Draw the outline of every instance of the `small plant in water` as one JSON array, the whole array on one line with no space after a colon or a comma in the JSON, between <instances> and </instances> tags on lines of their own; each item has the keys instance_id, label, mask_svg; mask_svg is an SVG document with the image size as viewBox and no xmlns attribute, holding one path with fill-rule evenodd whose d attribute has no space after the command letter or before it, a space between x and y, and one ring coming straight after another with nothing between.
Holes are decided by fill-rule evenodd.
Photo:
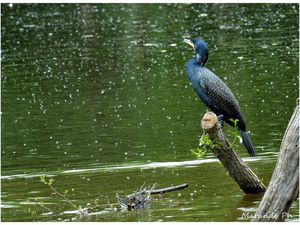
<instances>
[{"instance_id":1,"label":"small plant in water","mask_svg":"<svg viewBox=\"0 0 300 225\"><path fill-rule=\"evenodd\" d=\"M45 177L46 176L40 176L40 182L41 182L49 186L52 190L54 194L56 194L61 197L67 202L76 210L80 210L81 208L81 206L78 207L67 198L68 192L68 190L64 190L64 193L59 192L53 185L53 184L55 181L55 179L51 178L47 181Z\"/></svg>"},{"instance_id":2,"label":"small plant in water","mask_svg":"<svg viewBox=\"0 0 300 225\"><path fill-rule=\"evenodd\" d=\"M78 206L75 204L67 197L69 192L68 190L64 190L64 192L61 192L56 189L53 185L55 181L56 180L52 178L48 179L47 180L45 176L40 176L39 178L40 182L49 186L52 191L52 195L53 194L62 198L76 211L76 218L71 219L73 220L77 220L75 219L80 218L83 216L87 216L91 213L96 212L102 210L102 212L105 207L105 211L110 210L117 210L115 209L117 208L112 206L118 204L108 204L98 205L97 199L93 202L96 204L93 205L89 203L88 202L87 207L83 208L82 209L81 205ZM39 201L38 197L35 200L36 205L37 205L45 209L52 214L55 214L60 215L61 213L54 212L53 210L46 206L46 205L43 201ZM30 208L29 207L28 211L33 217L36 213L36 211L35 211Z\"/></svg>"},{"instance_id":3,"label":"small plant in water","mask_svg":"<svg viewBox=\"0 0 300 225\"><path fill-rule=\"evenodd\" d=\"M53 192L51 193L53 194L63 198L65 201L71 205L73 209L75 209L78 213L77 215L81 217L81 216L85 215L85 211L79 206L75 205L72 201L67 198L68 192L70 191L66 190L65 189L63 193L57 190L53 185L55 181L54 177L47 180L45 176L43 176L43 175L39 177L40 182L49 186ZM45 209L52 214L60 214L55 212L52 209L46 206L45 202L41 201L37 198L35 198L36 205L37 205ZM30 212L33 217L36 213L36 211L34 211L31 209L29 209L29 214Z\"/></svg>"}]
</instances>

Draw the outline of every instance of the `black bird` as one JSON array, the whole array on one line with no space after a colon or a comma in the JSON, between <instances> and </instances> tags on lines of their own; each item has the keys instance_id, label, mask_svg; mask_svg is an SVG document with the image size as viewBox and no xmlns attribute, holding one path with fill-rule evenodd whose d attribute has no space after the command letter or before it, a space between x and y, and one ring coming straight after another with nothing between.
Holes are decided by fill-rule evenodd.
<instances>
[{"instance_id":1,"label":"black bird","mask_svg":"<svg viewBox=\"0 0 300 225\"><path fill-rule=\"evenodd\" d=\"M245 118L240 108L238 103L233 94L226 84L217 76L214 73L204 66L208 59L208 45L201 37L190 40L188 39L184 39L184 42L192 46L196 54L195 57L189 60L186 66L188 77L192 85L194 90L207 107L211 109L218 117L220 119L232 126L235 125L231 119L238 119L237 126L240 132L245 146L248 152L251 156L255 156L255 151L252 144L247 131L246 130L246 125Z\"/></svg>"}]
</instances>

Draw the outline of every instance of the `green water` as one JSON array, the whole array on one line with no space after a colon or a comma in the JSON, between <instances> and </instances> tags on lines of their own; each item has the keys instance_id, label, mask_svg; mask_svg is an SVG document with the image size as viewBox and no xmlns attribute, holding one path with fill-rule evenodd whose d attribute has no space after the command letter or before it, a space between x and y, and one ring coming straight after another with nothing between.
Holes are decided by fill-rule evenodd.
<instances>
[{"instance_id":1,"label":"green water","mask_svg":"<svg viewBox=\"0 0 300 225\"><path fill-rule=\"evenodd\" d=\"M207 109L197 98L186 78L185 64L193 55L192 50L183 42L183 38L201 35L209 43L210 56L207 66L225 81L237 98L244 113L257 153L256 158L249 158L243 145L238 145L237 152L267 185L275 166L282 137L293 111L298 93L299 44L298 27L299 10L297 4L80 4L43 4L35 5L1 4L1 17L2 55L1 86L2 120L1 131L1 211L2 221L226 221L250 221L242 213L254 213L262 196L245 195L210 152L199 161L191 154L190 149L196 147L201 131L199 125L200 120ZM121 196L132 193L142 185L151 186L155 183L160 188L188 182L189 188L180 191L153 197L149 208L131 212L113 211L117 193ZM59 196L53 195L49 187L38 181L41 174L55 179L54 185L59 191L69 190L68 199L83 207L96 201L104 206L97 214L77 219L72 207ZM298 220L299 203L295 202L290 211L290 220ZM54 211L54 214L36 204L36 198ZM234 129L225 126L225 131L230 139Z\"/></svg>"}]
</instances>

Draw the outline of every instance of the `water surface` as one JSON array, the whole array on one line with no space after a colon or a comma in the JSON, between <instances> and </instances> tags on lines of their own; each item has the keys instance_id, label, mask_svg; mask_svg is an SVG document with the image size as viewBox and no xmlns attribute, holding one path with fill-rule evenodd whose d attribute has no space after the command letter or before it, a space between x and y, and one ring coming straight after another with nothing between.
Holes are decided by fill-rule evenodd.
<instances>
[{"instance_id":1,"label":"water surface","mask_svg":"<svg viewBox=\"0 0 300 225\"><path fill-rule=\"evenodd\" d=\"M237 152L267 185L275 166L282 137L293 111L298 93L299 56L298 15L298 5L294 4L34 4L2 4L1 20L2 48L2 96L1 194L2 198L2 221L219 221L250 221L242 216L245 212L255 212L262 196L245 196L210 152L199 161L191 154L190 149L196 147L202 132L198 124L207 109L197 98L188 82L185 71L185 62L194 55L192 50L182 42L183 38L201 35L209 43L210 56L207 66L226 82L238 100L246 118L257 153L255 158L249 158L243 144L236 148ZM133 212L114 211L117 193L122 196L132 193L142 185L151 186L155 183L160 188L183 183L189 183L188 189L153 197L150 208ZM69 189L69 199L83 207L96 201L104 207L98 214L82 218L75 218L72 207L61 198L51 194L50 188L38 181L41 174L55 179L54 186L61 191ZM295 202L290 210L291 220L298 220L299 203ZM36 198L57 213L53 214L36 204ZM226 126L225 131L230 139L234 130Z\"/></svg>"}]
</instances>

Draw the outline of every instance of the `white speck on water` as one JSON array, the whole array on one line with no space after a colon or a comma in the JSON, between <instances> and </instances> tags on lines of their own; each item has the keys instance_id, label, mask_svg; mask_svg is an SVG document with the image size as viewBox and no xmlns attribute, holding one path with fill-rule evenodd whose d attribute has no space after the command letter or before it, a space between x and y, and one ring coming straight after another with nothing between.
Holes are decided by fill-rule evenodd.
<instances>
[{"instance_id":1,"label":"white speck on water","mask_svg":"<svg viewBox=\"0 0 300 225\"><path fill-rule=\"evenodd\" d=\"M207 17L209 15L206 13L202 13L198 16L201 17Z\"/></svg>"},{"instance_id":2,"label":"white speck on water","mask_svg":"<svg viewBox=\"0 0 300 225\"><path fill-rule=\"evenodd\" d=\"M101 94L104 94L105 92L105 90L103 90L102 89Z\"/></svg>"},{"instance_id":3,"label":"white speck on water","mask_svg":"<svg viewBox=\"0 0 300 225\"><path fill-rule=\"evenodd\" d=\"M241 60L245 57L242 56L239 56L238 59Z\"/></svg>"},{"instance_id":4,"label":"white speck on water","mask_svg":"<svg viewBox=\"0 0 300 225\"><path fill-rule=\"evenodd\" d=\"M11 9L13 7L13 3L9 3L8 5Z\"/></svg>"},{"instance_id":5,"label":"white speck on water","mask_svg":"<svg viewBox=\"0 0 300 225\"><path fill-rule=\"evenodd\" d=\"M172 43L170 46L174 47L178 45L176 43Z\"/></svg>"},{"instance_id":6,"label":"white speck on water","mask_svg":"<svg viewBox=\"0 0 300 225\"><path fill-rule=\"evenodd\" d=\"M163 53L167 52L167 50L161 50L161 53Z\"/></svg>"},{"instance_id":7,"label":"white speck on water","mask_svg":"<svg viewBox=\"0 0 300 225\"><path fill-rule=\"evenodd\" d=\"M127 180L131 179L129 178L131 177L126 177Z\"/></svg>"},{"instance_id":8,"label":"white speck on water","mask_svg":"<svg viewBox=\"0 0 300 225\"><path fill-rule=\"evenodd\" d=\"M152 46L157 47L159 46L159 45L155 43L147 43L143 44L143 46L148 47L154 47Z\"/></svg>"}]
</instances>

